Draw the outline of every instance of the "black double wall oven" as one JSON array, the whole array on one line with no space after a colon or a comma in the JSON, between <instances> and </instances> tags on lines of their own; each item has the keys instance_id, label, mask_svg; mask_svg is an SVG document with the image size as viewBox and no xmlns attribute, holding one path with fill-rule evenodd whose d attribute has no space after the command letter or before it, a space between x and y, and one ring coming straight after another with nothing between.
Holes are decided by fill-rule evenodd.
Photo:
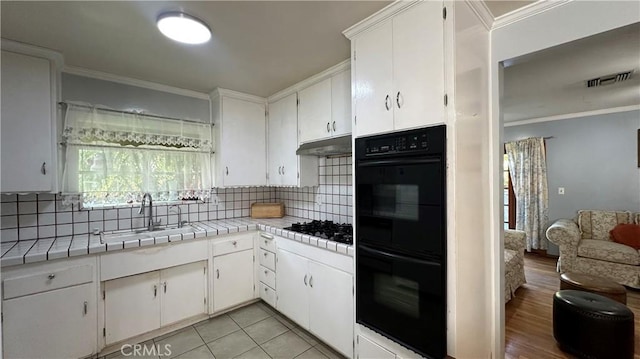
<instances>
[{"instance_id":1,"label":"black double wall oven","mask_svg":"<svg viewBox=\"0 0 640 359\"><path fill-rule=\"evenodd\" d=\"M355 140L356 228L356 322L361 324L427 357L442 358L446 355L446 126L438 126L361 138Z\"/></svg>"}]
</instances>

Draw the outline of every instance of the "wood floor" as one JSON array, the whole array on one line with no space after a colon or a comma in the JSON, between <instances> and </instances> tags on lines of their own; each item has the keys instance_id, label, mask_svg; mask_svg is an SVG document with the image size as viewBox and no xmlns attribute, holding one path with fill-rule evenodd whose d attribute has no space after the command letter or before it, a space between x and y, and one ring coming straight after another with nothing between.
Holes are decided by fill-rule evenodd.
<instances>
[{"instance_id":1,"label":"wood floor","mask_svg":"<svg viewBox=\"0 0 640 359\"><path fill-rule=\"evenodd\" d=\"M505 331L505 358L535 359L554 358L574 358L559 349L553 337L552 320L552 312L553 294L558 290L560 282L558 273L555 272L556 259L532 254L525 254L525 272L527 283L517 290L515 297L506 304L505 313L506 326ZM640 335L639 331L640 317L640 291L627 288L627 305L635 314L635 358L640 358Z\"/></svg>"}]
</instances>

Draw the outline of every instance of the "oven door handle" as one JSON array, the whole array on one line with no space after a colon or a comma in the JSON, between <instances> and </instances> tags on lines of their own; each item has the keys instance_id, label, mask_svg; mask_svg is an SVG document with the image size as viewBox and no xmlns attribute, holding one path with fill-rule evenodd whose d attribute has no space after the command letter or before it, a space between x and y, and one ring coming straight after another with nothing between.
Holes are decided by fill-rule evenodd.
<instances>
[{"instance_id":1,"label":"oven door handle","mask_svg":"<svg viewBox=\"0 0 640 359\"><path fill-rule=\"evenodd\" d=\"M366 167L379 166L402 165L422 164L437 163L441 163L441 158L423 158L421 159L413 159L391 160L375 160L367 161L369 160L364 160L357 162L356 167Z\"/></svg>"},{"instance_id":2,"label":"oven door handle","mask_svg":"<svg viewBox=\"0 0 640 359\"><path fill-rule=\"evenodd\" d=\"M404 261L409 262L420 264L433 264L437 262L431 260L427 260L419 259L387 252L372 248L368 246L362 244L357 246L357 250L362 250L371 254L381 257L396 259L400 259Z\"/></svg>"}]
</instances>

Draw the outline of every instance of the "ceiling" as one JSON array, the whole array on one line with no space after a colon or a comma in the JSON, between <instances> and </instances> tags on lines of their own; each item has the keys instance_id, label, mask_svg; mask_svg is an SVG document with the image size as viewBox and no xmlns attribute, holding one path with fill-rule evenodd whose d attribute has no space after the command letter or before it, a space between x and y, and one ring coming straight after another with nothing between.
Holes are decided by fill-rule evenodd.
<instances>
[{"instance_id":1,"label":"ceiling","mask_svg":"<svg viewBox=\"0 0 640 359\"><path fill-rule=\"evenodd\" d=\"M492 1L485 1L485 3L494 17L495 18L513 11L537 1L527 1L523 0L519 1L510 1L494 0Z\"/></svg>"},{"instance_id":2,"label":"ceiling","mask_svg":"<svg viewBox=\"0 0 640 359\"><path fill-rule=\"evenodd\" d=\"M503 82L504 93L502 104L504 123L508 122L636 105L640 105L640 22L606 32L510 60L506 61ZM613 84L590 88L586 88L586 80L606 75L619 73L628 70L635 70L629 80Z\"/></svg>"},{"instance_id":3,"label":"ceiling","mask_svg":"<svg viewBox=\"0 0 640 359\"><path fill-rule=\"evenodd\" d=\"M1 1L1 35L5 38L55 50L63 54L67 66L84 68L206 93L220 87L266 97L349 58L351 43L342 35L342 31L386 6L390 1L179 1L169 2L145 1L59 1L53 2ZM182 10L205 21L213 31L212 40L206 44L197 46L180 44L166 38L156 29L155 21L160 12Z\"/></svg>"},{"instance_id":4,"label":"ceiling","mask_svg":"<svg viewBox=\"0 0 640 359\"><path fill-rule=\"evenodd\" d=\"M350 45L342 31L386 6L392 1L369 1L78 1L1 1L1 37L55 50L63 54L66 66L88 69L206 93L220 87L261 96L271 95L348 58ZM213 30L212 40L207 44L197 46L180 44L163 37L156 28L155 21L160 12L182 10L205 21ZM490 11L497 17L534 1L486 1Z\"/></svg>"}]
</instances>

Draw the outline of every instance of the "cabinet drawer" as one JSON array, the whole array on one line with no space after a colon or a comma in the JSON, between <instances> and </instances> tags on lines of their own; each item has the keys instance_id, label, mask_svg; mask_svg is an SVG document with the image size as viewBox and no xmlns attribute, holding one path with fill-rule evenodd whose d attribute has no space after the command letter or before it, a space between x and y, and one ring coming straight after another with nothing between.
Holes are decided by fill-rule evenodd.
<instances>
[{"instance_id":1,"label":"cabinet drawer","mask_svg":"<svg viewBox=\"0 0 640 359\"><path fill-rule=\"evenodd\" d=\"M260 248L264 249L271 252L275 252L276 251L275 240L273 236L267 233L262 232L261 231L259 240L260 246Z\"/></svg>"},{"instance_id":2,"label":"cabinet drawer","mask_svg":"<svg viewBox=\"0 0 640 359\"><path fill-rule=\"evenodd\" d=\"M275 254L272 252L267 251L263 249L260 249L259 260L260 265L275 271Z\"/></svg>"},{"instance_id":3,"label":"cabinet drawer","mask_svg":"<svg viewBox=\"0 0 640 359\"><path fill-rule=\"evenodd\" d=\"M224 240L218 241L213 243L213 255L216 256L232 253L249 249L253 248L253 236L246 236L242 237L237 237L231 238Z\"/></svg>"},{"instance_id":4,"label":"cabinet drawer","mask_svg":"<svg viewBox=\"0 0 640 359\"><path fill-rule=\"evenodd\" d=\"M263 266L261 266L259 275L260 281L261 282L267 285L272 288L276 288L276 279L275 272Z\"/></svg>"},{"instance_id":5,"label":"cabinet drawer","mask_svg":"<svg viewBox=\"0 0 640 359\"><path fill-rule=\"evenodd\" d=\"M47 272L20 277L13 278L4 280L4 286L3 291L5 299L13 298L52 290L92 282L93 278L93 265L82 265L61 269L57 269Z\"/></svg>"},{"instance_id":6,"label":"cabinet drawer","mask_svg":"<svg viewBox=\"0 0 640 359\"><path fill-rule=\"evenodd\" d=\"M266 302L266 303L275 308L276 304L276 294L275 290L274 290L263 283L260 283L260 298Z\"/></svg>"}]
</instances>

